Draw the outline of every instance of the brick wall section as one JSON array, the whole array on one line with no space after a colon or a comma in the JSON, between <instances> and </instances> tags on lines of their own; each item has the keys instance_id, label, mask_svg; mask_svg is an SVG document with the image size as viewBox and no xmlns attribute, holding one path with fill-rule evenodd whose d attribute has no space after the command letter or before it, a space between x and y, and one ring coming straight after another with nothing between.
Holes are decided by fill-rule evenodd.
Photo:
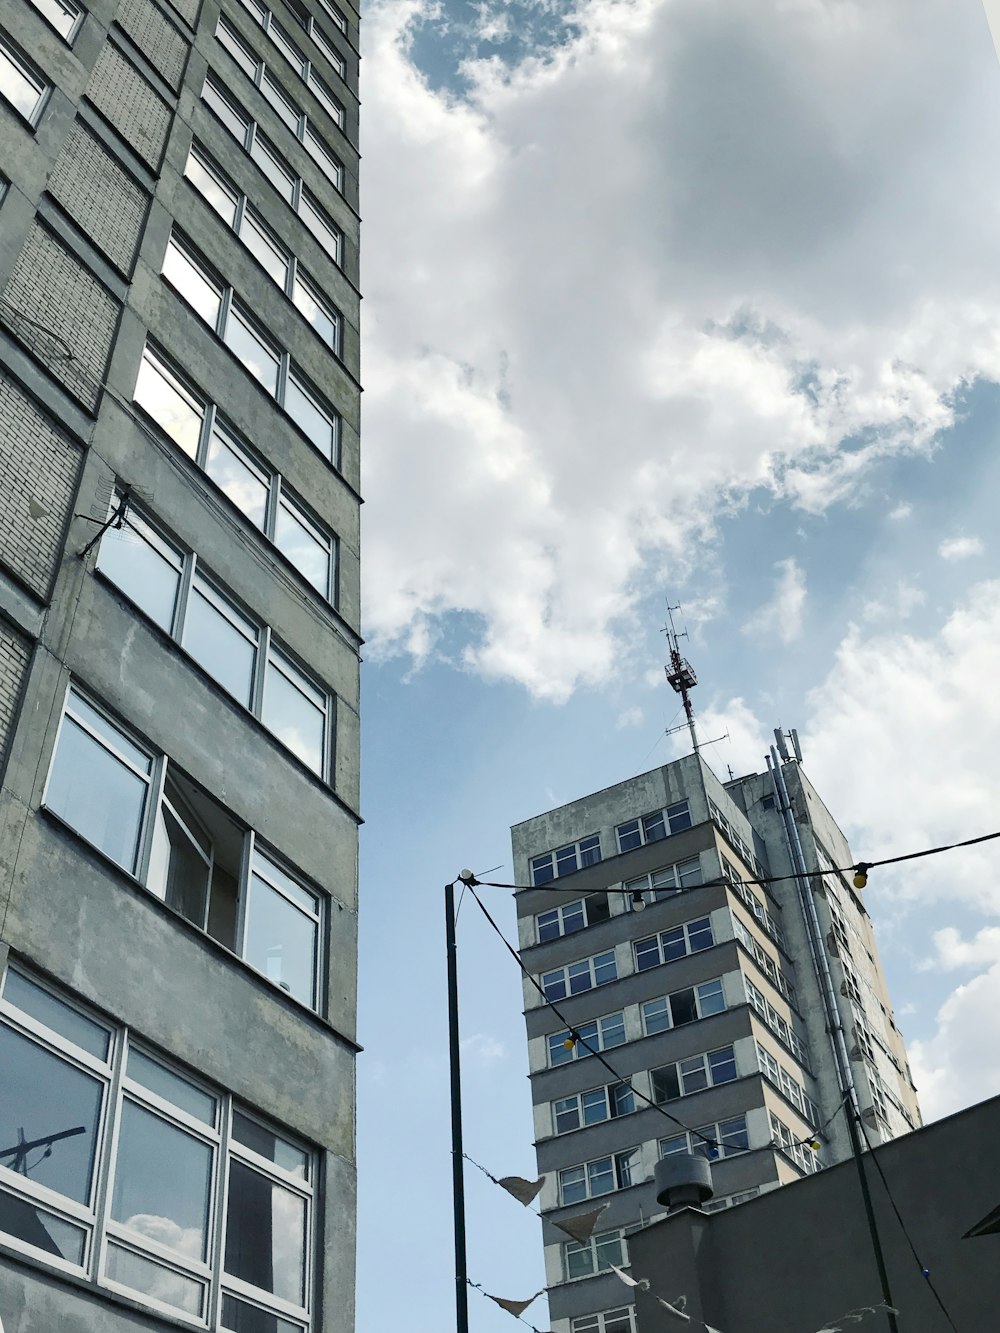
<instances>
[{"instance_id":1,"label":"brick wall section","mask_svg":"<svg viewBox=\"0 0 1000 1333\"><path fill-rule=\"evenodd\" d=\"M0 621L0 760L5 754L12 734L16 708L30 655L30 646Z\"/></svg>"},{"instance_id":2,"label":"brick wall section","mask_svg":"<svg viewBox=\"0 0 1000 1333\"><path fill-rule=\"evenodd\" d=\"M165 144L171 117L170 109L144 78L114 45L107 43L102 49L91 75L86 92L87 97L128 145L154 169L158 168Z\"/></svg>"},{"instance_id":3,"label":"brick wall section","mask_svg":"<svg viewBox=\"0 0 1000 1333\"><path fill-rule=\"evenodd\" d=\"M124 274L130 275L141 236L147 201L144 192L88 130L76 123L67 137L49 181L48 190L112 263Z\"/></svg>"},{"instance_id":4,"label":"brick wall section","mask_svg":"<svg viewBox=\"0 0 1000 1333\"><path fill-rule=\"evenodd\" d=\"M62 434L34 402L26 396L13 380L0 372L0 493L4 497L0 510L0 560L41 598L45 599L55 563L59 557L66 518L76 490L83 451ZM33 518L29 509L32 498L46 511Z\"/></svg>"},{"instance_id":5,"label":"brick wall section","mask_svg":"<svg viewBox=\"0 0 1000 1333\"><path fill-rule=\"evenodd\" d=\"M180 86L188 50L187 42L159 9L149 0L122 0L115 19L167 83L176 91Z\"/></svg>"},{"instance_id":6,"label":"brick wall section","mask_svg":"<svg viewBox=\"0 0 1000 1333\"><path fill-rule=\"evenodd\" d=\"M193 28L196 24L200 0L171 0L173 7Z\"/></svg>"},{"instance_id":7,"label":"brick wall section","mask_svg":"<svg viewBox=\"0 0 1000 1333\"><path fill-rule=\"evenodd\" d=\"M91 411L96 413L112 347L120 307L118 302L76 258L70 254L54 236L36 221L17 261L0 306L3 322L65 388Z\"/></svg>"}]
</instances>

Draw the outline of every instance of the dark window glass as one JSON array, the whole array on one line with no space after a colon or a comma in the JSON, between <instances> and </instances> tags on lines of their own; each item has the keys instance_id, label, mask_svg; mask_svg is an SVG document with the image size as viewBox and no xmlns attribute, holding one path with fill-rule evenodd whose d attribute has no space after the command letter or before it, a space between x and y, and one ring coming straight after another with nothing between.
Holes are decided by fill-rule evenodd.
<instances>
[{"instance_id":1,"label":"dark window glass","mask_svg":"<svg viewBox=\"0 0 1000 1333\"><path fill-rule=\"evenodd\" d=\"M5 1025L0 1032L0 1165L79 1203L89 1204L103 1087L100 1082ZM39 1145L25 1150L22 1143Z\"/></svg>"},{"instance_id":2,"label":"dark window glass","mask_svg":"<svg viewBox=\"0 0 1000 1333\"><path fill-rule=\"evenodd\" d=\"M610 907L607 893L590 895L586 900L587 923L593 924L610 919Z\"/></svg>"},{"instance_id":3,"label":"dark window glass","mask_svg":"<svg viewBox=\"0 0 1000 1333\"><path fill-rule=\"evenodd\" d=\"M317 921L301 911L260 874L253 872L250 879L245 957L247 961L283 989L304 1003L312 1006L315 1001L315 965L317 934ZM316 911L316 902L311 900L312 911Z\"/></svg>"},{"instance_id":4,"label":"dark window glass","mask_svg":"<svg viewBox=\"0 0 1000 1333\"><path fill-rule=\"evenodd\" d=\"M167 1069L138 1050L133 1048L129 1051L127 1067L128 1077L152 1092L210 1126L215 1124L216 1099L177 1074Z\"/></svg>"},{"instance_id":5,"label":"dark window glass","mask_svg":"<svg viewBox=\"0 0 1000 1333\"><path fill-rule=\"evenodd\" d=\"M112 1217L138 1235L168 1247L188 1259L205 1259L213 1150L206 1144L130 1100L123 1101L112 1203Z\"/></svg>"},{"instance_id":6,"label":"dark window glass","mask_svg":"<svg viewBox=\"0 0 1000 1333\"><path fill-rule=\"evenodd\" d=\"M50 1254L82 1267L86 1246L86 1232L83 1228L75 1226L36 1204L9 1194L0 1189L0 1231L14 1237L46 1254Z\"/></svg>"},{"instance_id":7,"label":"dark window glass","mask_svg":"<svg viewBox=\"0 0 1000 1333\"><path fill-rule=\"evenodd\" d=\"M232 1160L229 1172L229 1193L225 1250L225 1269L229 1274L297 1305L304 1301L305 1255L305 1204L304 1200L241 1162Z\"/></svg>"},{"instance_id":8,"label":"dark window glass","mask_svg":"<svg viewBox=\"0 0 1000 1333\"><path fill-rule=\"evenodd\" d=\"M557 911L540 914L537 921L539 942L545 942L559 937L561 932L560 927L559 915Z\"/></svg>"},{"instance_id":9,"label":"dark window glass","mask_svg":"<svg viewBox=\"0 0 1000 1333\"><path fill-rule=\"evenodd\" d=\"M672 1100L679 1098L681 1094L676 1065L671 1065L662 1069L652 1071L651 1078L653 1095L655 1102L660 1102Z\"/></svg>"},{"instance_id":10,"label":"dark window glass","mask_svg":"<svg viewBox=\"0 0 1000 1333\"><path fill-rule=\"evenodd\" d=\"M306 1153L234 1108L232 1127L233 1139L284 1170L304 1180L307 1174L308 1158Z\"/></svg>"},{"instance_id":11,"label":"dark window glass","mask_svg":"<svg viewBox=\"0 0 1000 1333\"><path fill-rule=\"evenodd\" d=\"M302 1326L230 1295L224 1294L223 1298L221 1327L229 1333L302 1333Z\"/></svg>"},{"instance_id":12,"label":"dark window glass","mask_svg":"<svg viewBox=\"0 0 1000 1333\"><path fill-rule=\"evenodd\" d=\"M698 1018L694 988L689 988L674 993L669 997L671 1010L672 1022L675 1027L694 1021Z\"/></svg>"}]
</instances>

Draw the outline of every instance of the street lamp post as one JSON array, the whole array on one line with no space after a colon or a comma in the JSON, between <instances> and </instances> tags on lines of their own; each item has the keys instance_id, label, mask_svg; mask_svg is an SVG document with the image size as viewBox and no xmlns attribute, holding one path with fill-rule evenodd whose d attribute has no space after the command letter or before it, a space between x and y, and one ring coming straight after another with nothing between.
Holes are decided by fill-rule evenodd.
<instances>
[{"instance_id":1,"label":"street lamp post","mask_svg":"<svg viewBox=\"0 0 1000 1333\"><path fill-rule=\"evenodd\" d=\"M468 1333L468 1280L466 1246L460 1059L454 881L445 885L447 967L451 1109L456 1303L456 1333ZM470 872L463 871L460 879L472 878Z\"/></svg>"}]
</instances>

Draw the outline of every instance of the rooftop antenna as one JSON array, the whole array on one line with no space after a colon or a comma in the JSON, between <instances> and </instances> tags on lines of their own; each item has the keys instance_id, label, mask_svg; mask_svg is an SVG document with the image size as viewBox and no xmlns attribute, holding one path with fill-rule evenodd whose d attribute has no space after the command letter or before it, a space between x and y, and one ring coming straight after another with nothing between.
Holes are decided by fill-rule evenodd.
<instances>
[{"instance_id":1,"label":"rooftop antenna","mask_svg":"<svg viewBox=\"0 0 1000 1333\"><path fill-rule=\"evenodd\" d=\"M699 743L695 727L693 709L688 692L697 684L697 677L691 665L680 653L678 643L679 637L688 637L686 630L678 634L674 626L673 611L681 609L679 605L671 606L667 604L668 625L664 627L662 632L666 633L670 654L670 663L665 668L667 681L673 690L681 696L695 755L699 754Z\"/></svg>"},{"instance_id":2,"label":"rooftop antenna","mask_svg":"<svg viewBox=\"0 0 1000 1333\"><path fill-rule=\"evenodd\" d=\"M775 728L774 733L777 749L784 762L789 762L793 755L797 762L802 763L802 755L797 730L792 728L787 732L783 732L781 728ZM786 739L791 742L792 750L792 755L790 755L786 744Z\"/></svg>"}]
</instances>

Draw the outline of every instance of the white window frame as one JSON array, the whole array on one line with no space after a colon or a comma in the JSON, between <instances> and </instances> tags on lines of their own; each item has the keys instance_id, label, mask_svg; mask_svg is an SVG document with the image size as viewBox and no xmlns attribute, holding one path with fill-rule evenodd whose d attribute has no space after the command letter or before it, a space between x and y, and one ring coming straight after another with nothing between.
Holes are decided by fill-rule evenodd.
<instances>
[{"instance_id":1,"label":"white window frame","mask_svg":"<svg viewBox=\"0 0 1000 1333\"><path fill-rule=\"evenodd\" d=\"M276 642L272 628L243 607L219 582L213 574L205 570L197 554L175 542L148 512L131 503L125 507L124 495L117 493L113 499L114 510L126 508L120 527L131 527L133 517L172 555L177 568L178 582L173 620L168 636L192 656L202 670L229 694L227 686L213 675L211 668L195 658L185 644L192 595L195 591L252 646L253 660L248 700L229 695L268 728L279 744L284 744L269 726L265 717L264 698L268 671L277 670L287 678L290 670L297 672L322 700L323 731L321 769L313 770L325 781L330 773L332 700L329 693L290 658L287 650ZM96 569L131 602L128 594L101 565L101 551L106 543L117 541L118 524L105 533L98 548ZM141 604L133 603L142 612Z\"/></svg>"},{"instance_id":2,"label":"white window frame","mask_svg":"<svg viewBox=\"0 0 1000 1333\"><path fill-rule=\"evenodd\" d=\"M590 926L610 919L610 906L607 893L587 895L567 903L561 903L542 913L537 913L535 919L536 937L539 944L574 934ZM593 920L590 905L596 899L603 899L604 907L598 911L598 915ZM550 925L556 925L556 933L543 935L543 930L547 930ZM578 920L580 924L567 928L568 923Z\"/></svg>"},{"instance_id":3,"label":"white window frame","mask_svg":"<svg viewBox=\"0 0 1000 1333\"><path fill-rule=\"evenodd\" d=\"M82 1070L103 1087L96 1120L89 1202L84 1206L0 1163L0 1187L6 1193L64 1219L85 1232L83 1263L79 1265L34 1247L9 1233L0 1233L3 1245L46 1267L94 1281L96 1285L194 1328L216 1327L223 1296L229 1293L310 1330L316 1278L316 1233L318 1153L232 1096L144 1046L129 1028L112 1024L13 961L5 975L16 975L107 1033L106 1059L83 1050L62 1033L18 1007L0 993L0 1023L71 1068ZM207 1260L188 1258L112 1219L111 1212L123 1106L127 1101L209 1148L211 1156L205 1231ZM231 1161L241 1161L302 1200L306 1219L303 1238L304 1305L292 1304L225 1273L227 1186ZM114 1280L105 1274L109 1244L114 1244L168 1271L173 1271L202 1286L202 1312L200 1317ZM212 1101L211 1119L206 1121L128 1074L129 1055L134 1052ZM302 1153L307 1162L301 1177L264 1158L234 1139L233 1125L236 1112Z\"/></svg>"},{"instance_id":4,"label":"white window frame","mask_svg":"<svg viewBox=\"0 0 1000 1333\"><path fill-rule=\"evenodd\" d=\"M822 1164L812 1149L800 1141L773 1111L768 1111L772 1146L801 1170L805 1175L818 1173L822 1168Z\"/></svg>"},{"instance_id":5,"label":"white window frame","mask_svg":"<svg viewBox=\"0 0 1000 1333\"><path fill-rule=\"evenodd\" d=\"M187 294L164 271L160 275L197 316L223 341L251 378L275 401L295 427L316 451L334 466L338 464L342 431L342 416L300 371L289 352L273 340L244 303L237 298L234 289L223 282L202 259L175 226L169 237L163 263L164 269L177 256L207 284L219 290L220 298L215 320L209 320L190 300ZM242 324L253 338L257 339L265 353L274 358L275 374L273 387L255 375L229 341L235 324ZM329 444L321 443L302 426L290 406L292 389L308 399L322 418L329 424Z\"/></svg>"},{"instance_id":6,"label":"white window frame","mask_svg":"<svg viewBox=\"0 0 1000 1333\"><path fill-rule=\"evenodd\" d=\"M193 410L201 415L201 427L193 457L138 398L135 402L180 449L212 480L208 452L217 433L250 471L259 474L261 483L267 490L263 527L244 511L240 510L256 530L260 531L297 573L332 606L337 604L339 553L339 539L310 511L287 485L282 474L261 460L222 415L213 403L192 386L157 347L147 339L140 364L140 377L143 365L147 365L190 402ZM282 552L275 539L278 511L283 503L311 527L327 546L329 557L329 576L326 588L320 588Z\"/></svg>"},{"instance_id":7,"label":"white window frame","mask_svg":"<svg viewBox=\"0 0 1000 1333\"><path fill-rule=\"evenodd\" d=\"M571 1039L572 1034L568 1030L546 1035L549 1067L560 1067L577 1059L586 1058L595 1053L625 1045L628 1039L625 1026L624 1011L619 1010L582 1023L575 1029L592 1049L588 1049L581 1040L576 1041L568 1048L565 1043ZM608 1044L607 1039L609 1031L621 1031L621 1039ZM566 1056L555 1061L553 1055L555 1050L566 1050ZM589 1027L596 1030L592 1033L588 1032Z\"/></svg>"},{"instance_id":8,"label":"white window frame","mask_svg":"<svg viewBox=\"0 0 1000 1333\"><path fill-rule=\"evenodd\" d=\"M677 1153L701 1153L712 1158L724 1158L738 1155L752 1149L745 1114L741 1114L716 1123L712 1123L659 1140L658 1149L661 1158ZM727 1134L730 1138L740 1137L746 1139L746 1146L733 1147L727 1139ZM712 1140L718 1148L708 1150L705 1140Z\"/></svg>"},{"instance_id":9,"label":"white window frame","mask_svg":"<svg viewBox=\"0 0 1000 1333\"><path fill-rule=\"evenodd\" d=\"M269 183L291 208L338 267L342 267L344 240L343 232L314 198L307 186L258 128L257 123L209 72L204 81L201 99L216 118L255 162ZM259 160L262 153L288 181L288 193L283 195ZM220 102L229 115L243 127L238 135L218 107Z\"/></svg>"},{"instance_id":10,"label":"white window frame","mask_svg":"<svg viewBox=\"0 0 1000 1333\"><path fill-rule=\"evenodd\" d=\"M693 826L688 799L683 799L663 808L624 822L616 827L616 842L619 853L624 853L652 842L661 841ZM638 839L623 847L623 842L634 837ZM675 819L680 827L673 827Z\"/></svg>"},{"instance_id":11,"label":"white window frame","mask_svg":"<svg viewBox=\"0 0 1000 1333\"><path fill-rule=\"evenodd\" d=\"M600 863L602 859L602 852L599 833L594 833L553 850L530 858L532 884L538 887L592 865ZM544 874L546 861L551 874ZM543 879L536 878L539 871L543 871Z\"/></svg>"},{"instance_id":12,"label":"white window frame","mask_svg":"<svg viewBox=\"0 0 1000 1333\"><path fill-rule=\"evenodd\" d=\"M264 30L299 75L304 78L314 69L315 63L299 50L275 18L273 12L257 0L240 0L244 7ZM346 82L346 62L331 40L304 7L300 11L297 5L286 1L286 10L299 27L312 38L342 82ZM275 37L275 30L281 33L280 37Z\"/></svg>"},{"instance_id":13,"label":"white window frame","mask_svg":"<svg viewBox=\"0 0 1000 1333\"><path fill-rule=\"evenodd\" d=\"M735 1081L741 1076L736 1059L733 1044L692 1055L650 1070L650 1083L652 1099L658 1104L664 1104ZM678 1087L677 1097L657 1096L656 1075L668 1076L672 1070ZM732 1077L717 1078L718 1068L723 1065L733 1067ZM685 1079L705 1079L701 1086L685 1087ZM713 1065L713 1057L720 1057Z\"/></svg>"},{"instance_id":14,"label":"white window frame","mask_svg":"<svg viewBox=\"0 0 1000 1333\"><path fill-rule=\"evenodd\" d=\"M570 1333L636 1333L635 1306L624 1306L590 1315L572 1318L570 1325Z\"/></svg>"},{"instance_id":15,"label":"white window frame","mask_svg":"<svg viewBox=\"0 0 1000 1333\"><path fill-rule=\"evenodd\" d=\"M790 1003L794 1003L794 988L787 982L779 965L756 939L746 925L732 910L731 915L735 939L754 960L760 971L772 986Z\"/></svg>"},{"instance_id":16,"label":"white window frame","mask_svg":"<svg viewBox=\"0 0 1000 1333\"><path fill-rule=\"evenodd\" d=\"M681 923L640 940L633 941L633 959L636 972L652 970L653 967L665 965L679 958L704 951L716 945L715 931L710 914ZM685 950L675 958L667 957L668 946L664 937L673 935L680 931ZM649 945L654 942L657 962L640 965L640 947ZM708 933L711 938L709 943L692 948L692 932L702 937L705 933L703 923L707 923ZM652 953L651 949L645 949L644 953Z\"/></svg>"},{"instance_id":17,"label":"white window frame","mask_svg":"<svg viewBox=\"0 0 1000 1333\"><path fill-rule=\"evenodd\" d=\"M577 1204L590 1199L603 1197L642 1182L632 1179L632 1172L637 1168L642 1169L641 1147L637 1146L561 1169L557 1174L560 1205ZM581 1171L585 1192L582 1196L566 1200L564 1176ZM601 1189L595 1192L594 1183L609 1175L614 1182L609 1189Z\"/></svg>"},{"instance_id":18,"label":"white window frame","mask_svg":"<svg viewBox=\"0 0 1000 1333\"><path fill-rule=\"evenodd\" d=\"M145 889L158 901L162 901L149 885L154 830L161 805L166 799L167 775L175 770L168 757L139 739L132 730L113 717L106 708L71 680L67 685L41 803L48 813ZM130 744L150 759L151 767L136 839L138 850L134 869L128 869L103 852L84 830L71 823L48 804L48 795L57 762L64 719L68 713L92 735L97 735L73 710L71 699L77 695ZM212 803L242 832L243 844L238 882L239 906L232 948L220 939L216 941L259 975L266 976L247 959L248 893L251 874L257 874L273 887L275 879L258 869L259 862L274 866L296 884L301 893L314 901L316 926L313 962L312 995L306 1006L315 1012L320 1012L324 970L327 956L326 897L309 885L305 879L260 841L254 830L249 828L213 797L206 795L205 799ZM101 738L101 744L107 749L107 741ZM204 926L194 927L208 933ZM163 903L166 911L174 910ZM293 904L303 911L302 904Z\"/></svg>"},{"instance_id":19,"label":"white window frame","mask_svg":"<svg viewBox=\"0 0 1000 1333\"><path fill-rule=\"evenodd\" d=\"M634 911L636 894L641 895L642 902L646 905L669 898L704 885L704 876L698 854L681 862L665 866L624 882L622 893L623 911Z\"/></svg>"},{"instance_id":20,"label":"white window frame","mask_svg":"<svg viewBox=\"0 0 1000 1333\"><path fill-rule=\"evenodd\" d=\"M43 19L53 28L68 46L72 45L78 33L87 11L73 0L30 0L30 2ZM60 10L68 21L61 26L53 14L53 10L57 15Z\"/></svg>"},{"instance_id":21,"label":"white window frame","mask_svg":"<svg viewBox=\"0 0 1000 1333\"><path fill-rule=\"evenodd\" d=\"M563 1266L564 1280L568 1282L581 1280L610 1270L612 1263L619 1268L627 1268L630 1263L627 1240L628 1230L623 1228L593 1234L585 1242L570 1241L563 1244ZM585 1255L589 1257L590 1268L587 1272L571 1272L572 1260ZM617 1247L617 1259L601 1253L612 1247Z\"/></svg>"},{"instance_id":22,"label":"white window frame","mask_svg":"<svg viewBox=\"0 0 1000 1333\"><path fill-rule=\"evenodd\" d=\"M657 1035L662 1032L674 1030L679 1026L689 1026L691 1022L679 1024L675 1023L672 1011L672 1003L675 997L693 994L696 1016L694 1022L726 1011L727 1006L723 982L721 978L715 978L686 987L662 996L643 1002L640 1006L644 1035L649 1036ZM650 1026L648 1010L653 1006L663 1006L662 1011L669 1020L665 1026ZM706 1012L705 1005L707 995L722 995L722 1008L709 1008Z\"/></svg>"},{"instance_id":23,"label":"white window frame","mask_svg":"<svg viewBox=\"0 0 1000 1333\"><path fill-rule=\"evenodd\" d=\"M556 1002L619 980L616 952L613 947L598 954L550 970L541 974L539 980L548 1000ZM606 971L609 959L613 974L598 980L598 971ZM549 988L558 988L561 979L562 993L550 996ZM587 985L578 984L584 979Z\"/></svg>"},{"instance_id":24,"label":"white window frame","mask_svg":"<svg viewBox=\"0 0 1000 1333\"><path fill-rule=\"evenodd\" d=\"M786 1046L799 1062L807 1068L811 1067L811 1058L807 1044L795 1031L790 1022L783 1017L770 1003L748 976L744 972L743 977L748 1002L757 1015L764 1021L775 1036Z\"/></svg>"},{"instance_id":25,"label":"white window frame","mask_svg":"<svg viewBox=\"0 0 1000 1333\"><path fill-rule=\"evenodd\" d=\"M608 1084L553 1100L551 1107L553 1134L558 1136L634 1113L635 1107L633 1089L630 1081L626 1080L613 1084ZM576 1123L565 1128L559 1128L559 1117L575 1112ZM601 1111L596 1116L592 1114L595 1110ZM576 1104L572 1109L568 1103ZM632 1103L623 1107L622 1103Z\"/></svg>"},{"instance_id":26,"label":"white window frame","mask_svg":"<svg viewBox=\"0 0 1000 1333\"><path fill-rule=\"evenodd\" d=\"M0 32L0 61L6 61L17 76L36 90L34 105L28 112L23 111L0 89L0 102L22 121L26 123L34 130L38 125L52 89L51 85L37 65L12 41Z\"/></svg>"}]
</instances>

